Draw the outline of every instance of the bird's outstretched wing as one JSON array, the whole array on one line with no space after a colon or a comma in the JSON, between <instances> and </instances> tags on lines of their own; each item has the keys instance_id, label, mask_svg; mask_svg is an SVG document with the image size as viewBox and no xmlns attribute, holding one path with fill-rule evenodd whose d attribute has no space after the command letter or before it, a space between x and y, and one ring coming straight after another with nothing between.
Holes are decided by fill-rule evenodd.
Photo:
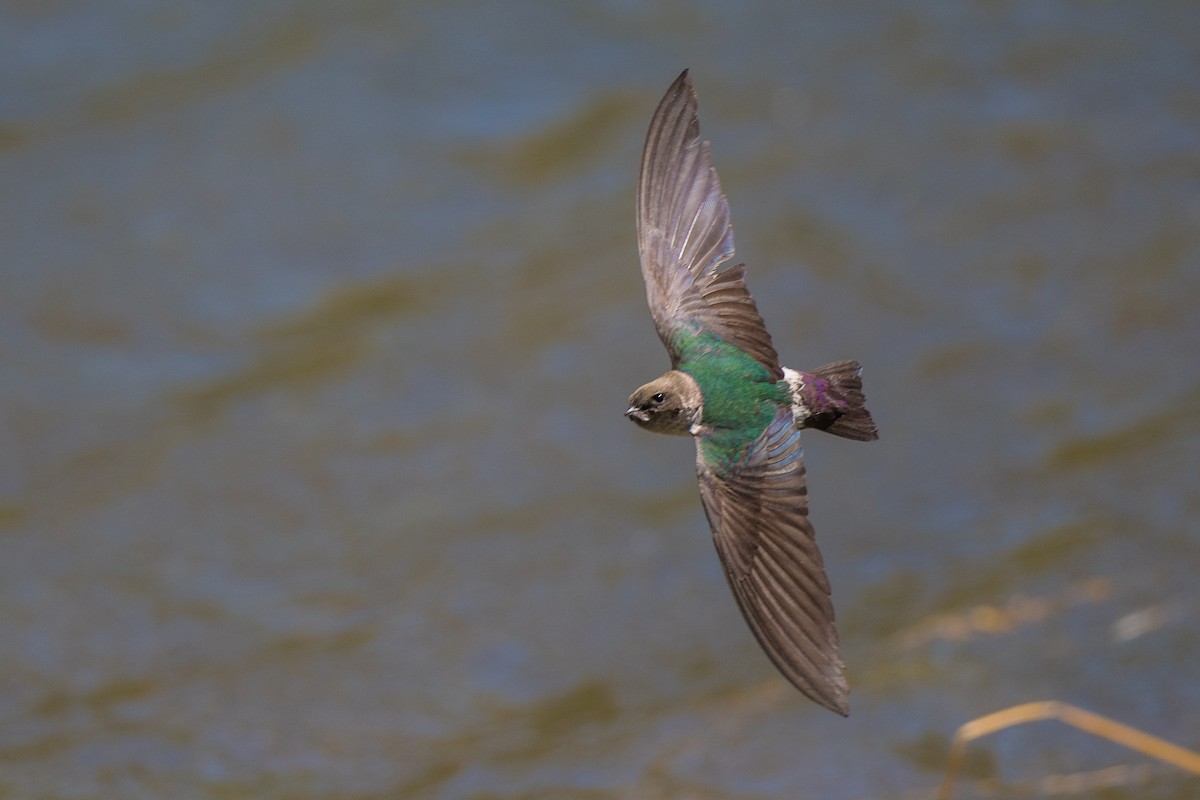
<instances>
[{"instance_id":1,"label":"bird's outstretched wing","mask_svg":"<svg viewBox=\"0 0 1200 800\"><path fill-rule=\"evenodd\" d=\"M800 434L790 409L780 409L774 420L733 465L707 463L704 438L697 436L697 467L702 500L728 581L747 623L774 664L805 696L842 715L848 714L848 686L839 652L830 589L809 516Z\"/></svg>"},{"instance_id":2,"label":"bird's outstretched wing","mask_svg":"<svg viewBox=\"0 0 1200 800\"><path fill-rule=\"evenodd\" d=\"M640 258L649 307L658 332L671 357L673 367L677 366L682 356L679 343L683 334L708 331L748 352L779 381L782 373L774 346L744 281L745 265L739 265L717 272L717 267L735 254L729 208L710 158L708 143L700 140L696 96L686 69L665 93L650 123L640 169L637 202L637 224Z\"/></svg>"}]
</instances>

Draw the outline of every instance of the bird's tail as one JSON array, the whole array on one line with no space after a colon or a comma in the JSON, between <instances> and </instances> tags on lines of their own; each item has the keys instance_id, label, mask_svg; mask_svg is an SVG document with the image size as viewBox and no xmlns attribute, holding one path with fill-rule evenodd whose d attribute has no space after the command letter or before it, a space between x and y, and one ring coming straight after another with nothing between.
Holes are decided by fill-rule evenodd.
<instances>
[{"instance_id":1,"label":"bird's tail","mask_svg":"<svg viewBox=\"0 0 1200 800\"><path fill-rule=\"evenodd\" d=\"M801 427L819 429L845 438L862 441L878 440L877 428L865 404L865 397L862 390L861 365L855 361L838 361L809 372L798 372L800 381L791 383L797 404L807 412L799 415L797 420Z\"/></svg>"}]
</instances>

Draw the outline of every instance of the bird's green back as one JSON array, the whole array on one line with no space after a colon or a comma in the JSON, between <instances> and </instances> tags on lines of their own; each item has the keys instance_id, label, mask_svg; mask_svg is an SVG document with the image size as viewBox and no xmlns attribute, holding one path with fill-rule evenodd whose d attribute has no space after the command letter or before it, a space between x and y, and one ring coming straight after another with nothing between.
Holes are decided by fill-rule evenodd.
<instances>
[{"instance_id":1,"label":"bird's green back","mask_svg":"<svg viewBox=\"0 0 1200 800\"><path fill-rule=\"evenodd\" d=\"M739 461L749 445L774 421L779 405L791 403L790 392L785 381L776 382L770 371L760 362L742 350L708 331L685 331L680 333L676 343L680 358L676 368L692 376L696 381L703 395L702 425L710 431L701 444L705 461L712 467L728 466Z\"/></svg>"}]
</instances>

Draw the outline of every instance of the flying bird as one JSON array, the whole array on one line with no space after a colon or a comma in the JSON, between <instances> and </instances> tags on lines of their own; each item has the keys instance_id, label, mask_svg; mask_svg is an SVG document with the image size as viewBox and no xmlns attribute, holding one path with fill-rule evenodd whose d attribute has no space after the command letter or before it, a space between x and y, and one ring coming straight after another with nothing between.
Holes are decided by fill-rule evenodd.
<instances>
[{"instance_id":1,"label":"flying bird","mask_svg":"<svg viewBox=\"0 0 1200 800\"><path fill-rule=\"evenodd\" d=\"M639 251L648 304L657 332L669 353L672 369L631 394L625 416L650 432L693 436L701 499L724 571L743 616L769 658L788 680L812 700L844 716L848 714L848 693L828 581L809 517L800 429L814 428L854 440L875 440L878 431L865 405L859 363L844 360L807 372L783 367L745 283L745 264L719 269L735 253L729 207L710 159L709 142L700 140L697 99L686 69L666 92L651 120L641 160L636 208Z\"/></svg>"}]
</instances>

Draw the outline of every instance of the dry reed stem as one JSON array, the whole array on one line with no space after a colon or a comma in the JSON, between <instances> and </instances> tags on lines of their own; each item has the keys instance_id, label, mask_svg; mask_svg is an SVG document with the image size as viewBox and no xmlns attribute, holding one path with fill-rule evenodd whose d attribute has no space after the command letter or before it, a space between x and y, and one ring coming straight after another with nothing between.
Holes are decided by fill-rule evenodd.
<instances>
[{"instance_id":1,"label":"dry reed stem","mask_svg":"<svg viewBox=\"0 0 1200 800\"><path fill-rule=\"evenodd\" d=\"M1194 774L1200 775L1200 754L1108 718L1059 701L1042 701L1018 705L980 717L962 725L954 734L945 774L935 800L951 800L954 784L969 742L1013 726L1049 719L1055 719L1083 731L1150 756Z\"/></svg>"}]
</instances>

